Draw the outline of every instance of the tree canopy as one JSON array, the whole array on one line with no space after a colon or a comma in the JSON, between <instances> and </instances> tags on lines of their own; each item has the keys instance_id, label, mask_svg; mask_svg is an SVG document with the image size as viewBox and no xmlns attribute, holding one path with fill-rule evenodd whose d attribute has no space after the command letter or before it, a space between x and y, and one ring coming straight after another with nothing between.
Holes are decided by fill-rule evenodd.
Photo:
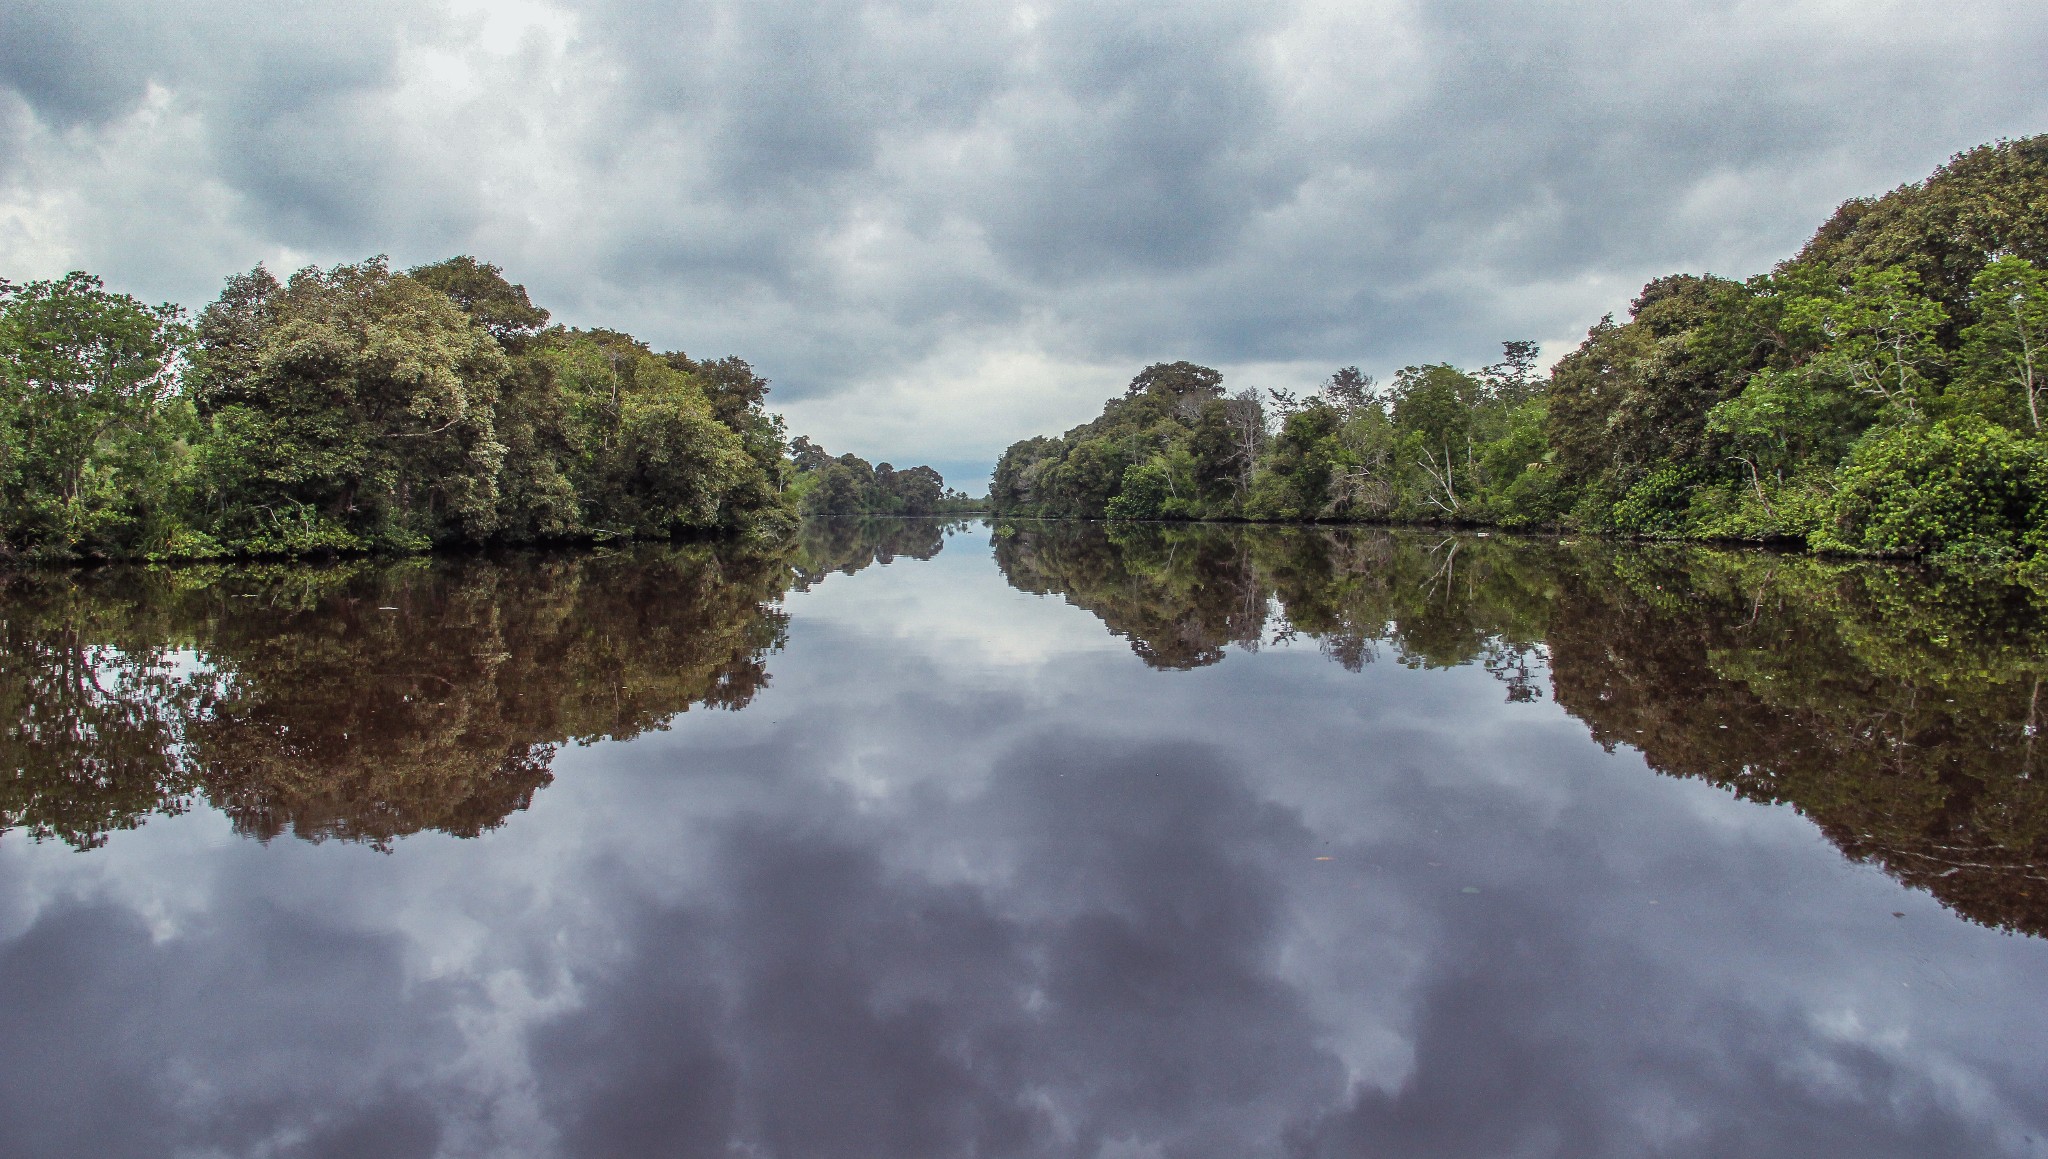
<instances>
[{"instance_id":1,"label":"tree canopy","mask_svg":"<svg viewBox=\"0 0 2048 1159\"><path fill-rule=\"evenodd\" d=\"M1384 386L1347 366L1305 399L1277 391L1228 393L1218 372L1184 362L1149 366L1091 423L1011 445L995 469L990 502L1004 514L1147 520L1378 521L1559 528L1664 538L1796 543L1823 551L1934 556L1969 567L2024 565L2048 574L2048 189L2048 136L1990 144L1960 154L1923 182L1843 205L1798 255L1747 281L1681 273L1649 282L1621 322L1605 317L1544 375L1533 342L1507 341L1500 362L1474 371L1445 364L1406 367Z\"/></svg>"},{"instance_id":2,"label":"tree canopy","mask_svg":"<svg viewBox=\"0 0 2048 1159\"><path fill-rule=\"evenodd\" d=\"M262 267L235 276L194 321L176 306L147 306L82 273L0 289L0 558L171 558L368 551L415 552L442 546L627 539L780 531L796 516L782 420L765 409L769 383L737 356L706 360L652 347L620 331L560 327L495 265L464 256L399 272L383 259L300 270L282 281Z\"/></svg>"},{"instance_id":3,"label":"tree canopy","mask_svg":"<svg viewBox=\"0 0 2048 1159\"><path fill-rule=\"evenodd\" d=\"M927 517L940 514L956 514L982 509L984 504L946 486L943 476L931 466L920 465L900 469L887 462L873 464L852 453L833 456L809 438L800 436L791 443L791 460L795 475L790 491L802 514L815 517L892 516Z\"/></svg>"}]
</instances>

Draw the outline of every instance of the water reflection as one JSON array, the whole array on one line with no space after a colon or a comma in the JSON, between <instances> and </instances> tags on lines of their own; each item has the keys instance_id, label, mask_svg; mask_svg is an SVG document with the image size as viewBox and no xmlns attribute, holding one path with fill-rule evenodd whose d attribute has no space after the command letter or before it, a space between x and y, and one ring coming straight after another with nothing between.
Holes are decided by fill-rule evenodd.
<instances>
[{"instance_id":1,"label":"water reflection","mask_svg":"<svg viewBox=\"0 0 2048 1159\"><path fill-rule=\"evenodd\" d=\"M1873 862L1984 924L2048 933L2048 818L2041 686L2048 673L2048 607L2024 589L1916 571L1739 552L1337 530L1012 523L996 534L995 561L1016 589L1060 596L1094 614L1152 668L1189 670L1280 641L1308 638L1347 670L1384 658L1411 667L1482 666L1502 680L1510 702L1554 697L1605 746L1633 745L1661 772L1704 779L1752 800L1793 803L1851 857ZM768 682L767 658L784 640L783 594L899 557L928 561L944 547L947 525L929 519L815 522L785 548L693 547L338 566L15 573L0 582L0 711L16 723L0 739L0 824L83 848L199 799L228 814L244 835L389 841L427 828L469 837L499 825L547 785L558 746L637 736L696 706L741 708Z\"/></svg>"},{"instance_id":2,"label":"water reflection","mask_svg":"<svg viewBox=\"0 0 2048 1159\"><path fill-rule=\"evenodd\" d=\"M53 840L0 840L0 1037L27 1046L0 1057L0 1154L140 1156L1289 1156L2028 1156L2048 1137L2048 941L1958 921L1925 894L2004 931L2042 932L2031 894L2041 845L2031 722L2043 620L2027 593L1772 556L1350 531L1018 525L990 532L881 520L809 527L794 544L329 567L16 575L0 609L0 693L22 724L6 737L8 819Z\"/></svg>"},{"instance_id":3,"label":"water reflection","mask_svg":"<svg viewBox=\"0 0 2048 1159\"><path fill-rule=\"evenodd\" d=\"M177 814L198 799L227 814L244 836L357 839L380 846L424 829L472 837L501 824L550 782L557 748L659 730L691 707L740 709L769 681L766 657L782 644L788 616L775 605L788 590L904 555L929 559L944 542L943 524L926 519L810 527L795 545L646 547L614 552L291 566L13 573L0 578L0 712L18 723L0 737L0 825L88 849L156 814Z\"/></svg>"},{"instance_id":4,"label":"water reflection","mask_svg":"<svg viewBox=\"0 0 2048 1159\"><path fill-rule=\"evenodd\" d=\"M1382 654L1409 667L1483 666L1504 682L1509 701L1538 700L1546 688L1606 746L1634 745L1660 773L1701 778L1756 801L1789 803L1813 819L1839 848L1935 895L1973 921L2034 934L2048 933L2048 781L2044 781L2042 681L2048 677L2048 601L2017 585L1965 581L1937 572L1746 552L1328 529L1312 530L1016 522L998 532L996 558L1010 582L1025 590L1057 594L1095 614L1153 668L1178 669L1217 663L1227 650L1302 635L1354 672Z\"/></svg>"}]
</instances>

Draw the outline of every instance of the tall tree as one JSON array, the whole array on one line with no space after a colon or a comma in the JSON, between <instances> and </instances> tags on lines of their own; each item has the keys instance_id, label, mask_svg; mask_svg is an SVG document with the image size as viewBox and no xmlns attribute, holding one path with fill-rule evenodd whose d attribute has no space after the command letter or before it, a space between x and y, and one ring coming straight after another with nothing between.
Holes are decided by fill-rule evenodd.
<instances>
[{"instance_id":1,"label":"tall tree","mask_svg":"<svg viewBox=\"0 0 2048 1159\"><path fill-rule=\"evenodd\" d=\"M2016 397L2023 406L2028 429L2041 431L2044 393L2048 393L2048 272L2026 259L2005 254L1992 262L1973 280L1973 305L1979 321L1964 333L1963 363L1972 378L2002 394Z\"/></svg>"},{"instance_id":2,"label":"tall tree","mask_svg":"<svg viewBox=\"0 0 2048 1159\"><path fill-rule=\"evenodd\" d=\"M230 283L227 294L201 317L193 398L210 427L205 452L214 528L229 540L272 551L371 546L417 550L438 542L481 540L497 527L497 476L504 449L495 437L494 408L507 366L501 347L445 294L411 276L393 273L380 257L360 264L301 270L282 286L260 269Z\"/></svg>"},{"instance_id":3,"label":"tall tree","mask_svg":"<svg viewBox=\"0 0 2048 1159\"><path fill-rule=\"evenodd\" d=\"M1882 400L1884 410L1908 419L1922 415L1945 370L1945 354L1938 339L1948 315L1940 303L1922 295L1920 278L1907 269L1895 266L1880 270L1855 270L1838 292L1796 301L1790 312L1794 320L1810 326L1821 335L1825 348L1815 360L1842 373L1857 388Z\"/></svg>"},{"instance_id":4,"label":"tall tree","mask_svg":"<svg viewBox=\"0 0 2048 1159\"><path fill-rule=\"evenodd\" d=\"M551 315L531 302L525 286L508 282L501 268L465 255L411 269L407 275L447 296L476 322L508 349L516 348L543 328Z\"/></svg>"},{"instance_id":5,"label":"tall tree","mask_svg":"<svg viewBox=\"0 0 2048 1159\"><path fill-rule=\"evenodd\" d=\"M16 285L0 280L0 455L0 517L15 548L64 552L137 545L121 542L123 525L132 530L137 504L148 496L121 475L155 474L167 449L166 412L175 395L180 349L190 333L179 307L146 305L127 295L109 292L98 278L76 271L60 279Z\"/></svg>"}]
</instances>

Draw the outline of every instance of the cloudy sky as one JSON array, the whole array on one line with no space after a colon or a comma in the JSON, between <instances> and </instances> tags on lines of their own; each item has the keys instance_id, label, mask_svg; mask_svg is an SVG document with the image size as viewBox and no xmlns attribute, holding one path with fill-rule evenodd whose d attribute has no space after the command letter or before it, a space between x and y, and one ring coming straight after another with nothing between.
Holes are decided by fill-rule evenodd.
<instances>
[{"instance_id":1,"label":"cloudy sky","mask_svg":"<svg viewBox=\"0 0 2048 1159\"><path fill-rule=\"evenodd\" d=\"M2034 0L1347 0L1132 3L1116 0L288 0L8 0L0 6L0 275L19 280L83 267L140 296L202 305L231 271L388 255L403 265L466 251L500 264L565 322L622 326L662 347L744 355L773 380L794 428L872 458L932 462L972 487L1007 442L1084 421L1145 362L1186 357L1224 367L1235 385L1300 387L1349 362L1382 376L1411 361L1490 362L1501 338L1539 338L1553 356L1651 276L1680 269L1749 275L1796 248L1837 201L1917 178L1965 146L2048 130L2048 9Z\"/></svg>"}]
</instances>

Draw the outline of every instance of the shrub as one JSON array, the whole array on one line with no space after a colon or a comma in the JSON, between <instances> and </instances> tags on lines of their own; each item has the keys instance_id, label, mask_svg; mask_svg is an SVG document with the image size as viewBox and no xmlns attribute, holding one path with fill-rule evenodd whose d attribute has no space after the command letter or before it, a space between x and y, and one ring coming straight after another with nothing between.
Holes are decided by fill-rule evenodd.
<instances>
[{"instance_id":1,"label":"shrub","mask_svg":"<svg viewBox=\"0 0 2048 1159\"><path fill-rule=\"evenodd\" d=\"M1106 505L1105 513L1108 518L1120 520L1142 520L1157 519L1162 515L1169 498L1169 480L1165 466L1155 461L1130 465L1123 472L1120 490Z\"/></svg>"},{"instance_id":2,"label":"shrub","mask_svg":"<svg viewBox=\"0 0 2048 1159\"><path fill-rule=\"evenodd\" d=\"M1932 553L1952 544L1970 543L1973 556L1994 548L2015 549L2038 534L2044 517L2048 517L2048 463L2039 444L1975 416L1961 416L1926 426L1910 425L1878 430L1859 443L1842 469L1829 521L1809 539L1814 549L1876 555L1907 556Z\"/></svg>"},{"instance_id":3,"label":"shrub","mask_svg":"<svg viewBox=\"0 0 2048 1159\"><path fill-rule=\"evenodd\" d=\"M1636 483L1612 508L1609 518L1615 529L1626 533L1656 537L1672 537L1684 534L1688 529L1687 513L1694 489L1699 483L1698 473L1689 466L1667 466L1651 473Z\"/></svg>"}]
</instances>

